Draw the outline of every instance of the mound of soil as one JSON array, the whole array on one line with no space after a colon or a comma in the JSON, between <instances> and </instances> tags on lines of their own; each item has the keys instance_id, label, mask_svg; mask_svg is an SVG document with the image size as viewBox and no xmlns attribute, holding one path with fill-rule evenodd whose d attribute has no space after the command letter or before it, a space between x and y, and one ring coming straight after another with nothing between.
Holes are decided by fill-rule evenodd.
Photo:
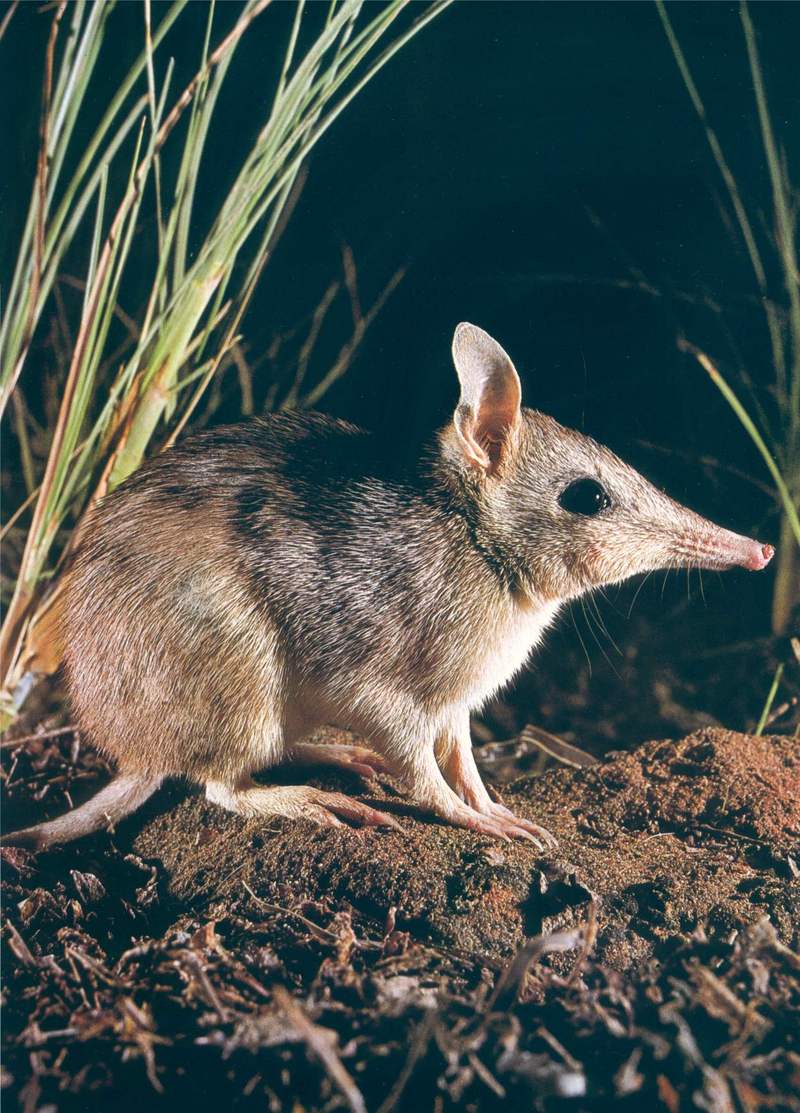
<instances>
[{"instance_id":1,"label":"mound of soil","mask_svg":"<svg viewBox=\"0 0 800 1113\"><path fill-rule=\"evenodd\" d=\"M502 843L433 823L400 817L404 831L321 829L278 821L267 835L262 822L237 820L193 796L149 820L133 842L135 853L164 865L166 894L179 905L201 912L235 897L245 886L267 902L292 905L324 899L348 907L379 925L393 908L397 925L420 939L501 958L513 952L528 936L569 926L586 917L590 901L599 907L597 946L601 959L622 970L650 956L656 943L677 932L689 933L702 922L730 932L768 913L788 941L796 942L800 920L790 885L764 883L763 868L768 860L789 879L787 856L792 843L800 847L800 745L787 737L759 738L708 728L677 742L654 742L578 772L563 769L517 780L505 794L507 804L550 829L560 841L557 851L544 855L526 843ZM378 791L367 798L383 807L393 799Z\"/></svg>"},{"instance_id":2,"label":"mound of soil","mask_svg":"<svg viewBox=\"0 0 800 1113\"><path fill-rule=\"evenodd\" d=\"M752 737L709 727L678 741L652 742L586 768L520 778L503 793L506 803L554 831L560 845L547 855L524 843L502 843L413 817L387 782L368 796L397 813L403 831L318 829L300 823L244 821L211 807L197 795L163 794L119 831L40 857L5 848L5 1087L25 1111L158 1108L189 1100L228 1109L411 1110L592 1109L800 1110L800 742L790 737ZM361 793L357 783L327 778L319 783Z\"/></svg>"}]
</instances>

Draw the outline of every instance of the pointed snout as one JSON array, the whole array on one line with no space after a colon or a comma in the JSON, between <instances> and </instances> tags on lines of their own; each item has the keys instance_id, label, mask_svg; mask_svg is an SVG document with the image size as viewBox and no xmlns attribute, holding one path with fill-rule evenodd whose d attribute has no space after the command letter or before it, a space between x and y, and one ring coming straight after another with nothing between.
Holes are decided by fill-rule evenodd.
<instances>
[{"instance_id":1,"label":"pointed snout","mask_svg":"<svg viewBox=\"0 0 800 1113\"><path fill-rule=\"evenodd\" d=\"M716 524L659 492L658 503L651 502L650 513L653 521L660 512L662 519L662 536L666 543L672 566L679 566L722 571L738 567L753 571L764 570L776 552L772 545L734 532Z\"/></svg>"},{"instance_id":2,"label":"pointed snout","mask_svg":"<svg viewBox=\"0 0 800 1113\"><path fill-rule=\"evenodd\" d=\"M773 557L775 551L773 546L735 533L709 523L704 523L704 528L692 536L686 555L698 566L704 568L722 570L739 567L754 571L763 570Z\"/></svg>"}]
</instances>

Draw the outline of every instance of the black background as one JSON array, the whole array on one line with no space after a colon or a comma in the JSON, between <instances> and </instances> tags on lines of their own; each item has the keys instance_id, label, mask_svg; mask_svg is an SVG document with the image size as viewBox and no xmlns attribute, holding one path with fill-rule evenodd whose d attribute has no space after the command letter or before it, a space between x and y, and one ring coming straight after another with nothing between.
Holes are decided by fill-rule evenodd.
<instances>
[{"instance_id":1,"label":"black background","mask_svg":"<svg viewBox=\"0 0 800 1113\"><path fill-rule=\"evenodd\" d=\"M347 377L328 394L320 407L384 431L399 443L446 419L458 393L448 354L453 327L464 318L493 331L515 360L523 379L525 401L601 439L678 497L732 528L777 541L775 500L745 476L769 483L764 466L733 414L698 365L675 348L681 332L709 351L734 378L737 357L765 392L772 377L766 332L744 246L730 220L730 205L652 3L522 2L467 0L448 9L397 56L336 123L311 157L309 179L244 325L248 351L254 359L275 332L311 311L337 270L341 243L352 246L366 304L400 263L408 274L369 332ZM771 196L737 4L689 2L669 5L673 23L763 244L771 232ZM219 107L220 119L203 168L197 227L212 218L238 161L268 111L294 5L278 2L259 19L239 50ZM33 178L43 50L50 17L28 2L16 13L5 43L3 244L12 251ZM751 5L774 123L792 169L796 162L798 5L760 1ZM194 2L171 33L158 64L175 55L177 92L195 71L207 8ZM114 51L120 65L142 46L141 5L126 3L112 15ZM346 334L345 306L323 331L313 367L320 373L332 362ZM735 572L737 581L767 623L770 579ZM99 113L115 74L100 68L93 101ZM220 4L216 37L237 18L238 3ZM142 304L135 273L123 295L131 314ZM772 292L783 297L774 252L767 260ZM152 220L142 228L142 258L154 233ZM78 269L84 245L77 244L70 263ZM324 14L324 5L311 4L310 22ZM234 394L221 416L236 417Z\"/></svg>"}]
</instances>

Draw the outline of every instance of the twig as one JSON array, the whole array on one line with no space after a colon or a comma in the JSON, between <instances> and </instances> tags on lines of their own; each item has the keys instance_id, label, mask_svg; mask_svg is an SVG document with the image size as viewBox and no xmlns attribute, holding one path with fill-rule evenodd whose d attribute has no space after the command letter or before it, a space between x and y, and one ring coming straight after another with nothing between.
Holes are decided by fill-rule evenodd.
<instances>
[{"instance_id":1,"label":"twig","mask_svg":"<svg viewBox=\"0 0 800 1113\"><path fill-rule=\"evenodd\" d=\"M237 370L241 396L241 411L244 416L251 416L254 412L253 389L252 383L253 379L252 369L248 363L243 351L241 343L237 341L231 346L230 357Z\"/></svg>"},{"instance_id":2,"label":"twig","mask_svg":"<svg viewBox=\"0 0 800 1113\"><path fill-rule=\"evenodd\" d=\"M585 931L581 950L566 980L566 987L573 985L579 976L594 945L598 931L596 907L593 899L589 908L589 917Z\"/></svg>"},{"instance_id":3,"label":"twig","mask_svg":"<svg viewBox=\"0 0 800 1113\"><path fill-rule=\"evenodd\" d=\"M782 662L777 666L770 689L754 733L757 737L761 735L769 719L770 712L784 671L784 663Z\"/></svg>"},{"instance_id":4,"label":"twig","mask_svg":"<svg viewBox=\"0 0 800 1113\"><path fill-rule=\"evenodd\" d=\"M475 1073L494 1094L502 1099L506 1097L506 1090L499 1082L490 1071L475 1052L470 1052L467 1057L470 1065Z\"/></svg>"},{"instance_id":5,"label":"twig","mask_svg":"<svg viewBox=\"0 0 800 1113\"><path fill-rule=\"evenodd\" d=\"M359 323L363 318L357 280L357 271L352 250L348 244L343 244L342 249L342 259L344 278L351 304L351 310L354 327L358 327Z\"/></svg>"},{"instance_id":6,"label":"twig","mask_svg":"<svg viewBox=\"0 0 800 1113\"><path fill-rule=\"evenodd\" d=\"M523 730L519 737L521 741L531 742L544 752L558 761L569 766L576 768L588 767L597 764L597 759L580 748L537 726L529 724Z\"/></svg>"},{"instance_id":7,"label":"twig","mask_svg":"<svg viewBox=\"0 0 800 1113\"><path fill-rule=\"evenodd\" d=\"M107 985L114 988L124 987L129 988L129 983L124 979L118 977L108 970L104 964L100 962L84 951L76 947L69 946L65 948L65 957L73 963L77 962L101 981Z\"/></svg>"},{"instance_id":8,"label":"twig","mask_svg":"<svg viewBox=\"0 0 800 1113\"><path fill-rule=\"evenodd\" d=\"M573 1056L563 1044L544 1026L540 1025L536 1030L536 1035L551 1047L562 1059L568 1068L573 1071L583 1071L583 1064Z\"/></svg>"},{"instance_id":9,"label":"twig","mask_svg":"<svg viewBox=\"0 0 800 1113\"><path fill-rule=\"evenodd\" d=\"M690 972L690 976L695 985L703 991L707 1001L701 1002L709 1014L728 1023L729 1027L734 1023L742 1030L747 1024L762 1030L772 1027L771 1022L757 1012L751 1001L748 1006L742 1002L723 981L710 970L701 965L695 965Z\"/></svg>"},{"instance_id":10,"label":"twig","mask_svg":"<svg viewBox=\"0 0 800 1113\"><path fill-rule=\"evenodd\" d=\"M242 882L243 887L255 902L268 911L278 914L293 916L302 922L309 930L312 935L317 941L332 945L339 945L339 938L335 934L321 927L295 910L282 907L265 901L257 896L246 882Z\"/></svg>"},{"instance_id":11,"label":"twig","mask_svg":"<svg viewBox=\"0 0 800 1113\"><path fill-rule=\"evenodd\" d=\"M738 832L729 829L721 828L707 824L699 823L695 825L701 829L735 838L741 841L746 841L758 845L765 845L765 840L744 835Z\"/></svg>"},{"instance_id":12,"label":"twig","mask_svg":"<svg viewBox=\"0 0 800 1113\"><path fill-rule=\"evenodd\" d=\"M299 352L296 374L291 387L281 405L281 409L291 409L297 404L300 388L305 378L310 358L317 341L321 329L328 312L339 291L341 285L340 280L336 279L330 283L313 313L311 323L308 334Z\"/></svg>"},{"instance_id":13,"label":"twig","mask_svg":"<svg viewBox=\"0 0 800 1113\"><path fill-rule=\"evenodd\" d=\"M580 944L583 932L579 928L565 932L558 932L543 936L536 936L523 945L502 973L493 992L485 1008L486 1014L503 1010L517 995L530 966L547 953L572 951Z\"/></svg>"},{"instance_id":14,"label":"twig","mask_svg":"<svg viewBox=\"0 0 800 1113\"><path fill-rule=\"evenodd\" d=\"M274 989L274 998L307 1046L320 1061L329 1077L341 1091L353 1113L367 1113L367 1108L362 1094L352 1078L342 1063L335 1048L335 1034L314 1024L301 1007L283 987L277 986Z\"/></svg>"},{"instance_id":15,"label":"twig","mask_svg":"<svg viewBox=\"0 0 800 1113\"><path fill-rule=\"evenodd\" d=\"M0 25L0 41L2 41L8 26L19 5L19 0L13 0L13 3L9 7Z\"/></svg>"},{"instance_id":16,"label":"twig","mask_svg":"<svg viewBox=\"0 0 800 1113\"><path fill-rule=\"evenodd\" d=\"M366 315L357 321L350 340L343 345L335 362L320 382L304 396L301 403L302 407L312 407L345 372L350 364L354 353L361 343L368 328L405 275L405 267L400 267L393 275Z\"/></svg>"},{"instance_id":17,"label":"twig","mask_svg":"<svg viewBox=\"0 0 800 1113\"><path fill-rule=\"evenodd\" d=\"M31 742L51 739L68 734L77 733L77 728L74 724L60 728L5 740L0 743L0 749L10 749Z\"/></svg>"},{"instance_id":18,"label":"twig","mask_svg":"<svg viewBox=\"0 0 800 1113\"><path fill-rule=\"evenodd\" d=\"M745 481L772 498L776 497L773 487L742 469L726 463L706 454L701 454L651 442L645 439L638 439L634 442L647 450L682 459L709 469L722 471L738 479Z\"/></svg>"},{"instance_id":19,"label":"twig","mask_svg":"<svg viewBox=\"0 0 800 1113\"><path fill-rule=\"evenodd\" d=\"M10 948L17 958L25 965L36 966L40 964L28 947L26 942L12 922L8 920L7 927L9 938L8 942Z\"/></svg>"},{"instance_id":20,"label":"twig","mask_svg":"<svg viewBox=\"0 0 800 1113\"><path fill-rule=\"evenodd\" d=\"M423 1057L429 1045L433 1030L435 1015L434 1010L429 1010L426 1014L417 1028L405 1063L387 1096L378 1108L377 1113L388 1113L395 1108L409 1080L418 1061Z\"/></svg>"},{"instance_id":21,"label":"twig","mask_svg":"<svg viewBox=\"0 0 800 1113\"><path fill-rule=\"evenodd\" d=\"M196 954L188 950L183 950L180 957L193 967L208 1000L217 1013L221 1023L226 1023L228 1019L228 1012L220 1000L212 984L202 963Z\"/></svg>"},{"instance_id":22,"label":"twig","mask_svg":"<svg viewBox=\"0 0 800 1113\"><path fill-rule=\"evenodd\" d=\"M789 700L784 702L772 711L766 720L765 727L770 726L785 715L789 711L798 705L798 697L794 696Z\"/></svg>"},{"instance_id":23,"label":"twig","mask_svg":"<svg viewBox=\"0 0 800 1113\"><path fill-rule=\"evenodd\" d=\"M115 302L111 312L122 324L133 340L138 340L140 337L140 327L136 321ZM86 291L86 282L78 277L66 274L60 274L57 281L83 293Z\"/></svg>"}]
</instances>

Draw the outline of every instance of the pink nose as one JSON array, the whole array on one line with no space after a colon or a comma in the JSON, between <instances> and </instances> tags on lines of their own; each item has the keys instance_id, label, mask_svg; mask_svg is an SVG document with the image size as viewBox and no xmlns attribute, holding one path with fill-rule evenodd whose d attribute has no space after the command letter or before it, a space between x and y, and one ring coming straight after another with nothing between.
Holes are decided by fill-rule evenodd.
<instances>
[{"instance_id":1,"label":"pink nose","mask_svg":"<svg viewBox=\"0 0 800 1113\"><path fill-rule=\"evenodd\" d=\"M758 542L752 542L745 565L749 570L762 570L771 560L775 552L774 546L767 544L762 544Z\"/></svg>"}]
</instances>

